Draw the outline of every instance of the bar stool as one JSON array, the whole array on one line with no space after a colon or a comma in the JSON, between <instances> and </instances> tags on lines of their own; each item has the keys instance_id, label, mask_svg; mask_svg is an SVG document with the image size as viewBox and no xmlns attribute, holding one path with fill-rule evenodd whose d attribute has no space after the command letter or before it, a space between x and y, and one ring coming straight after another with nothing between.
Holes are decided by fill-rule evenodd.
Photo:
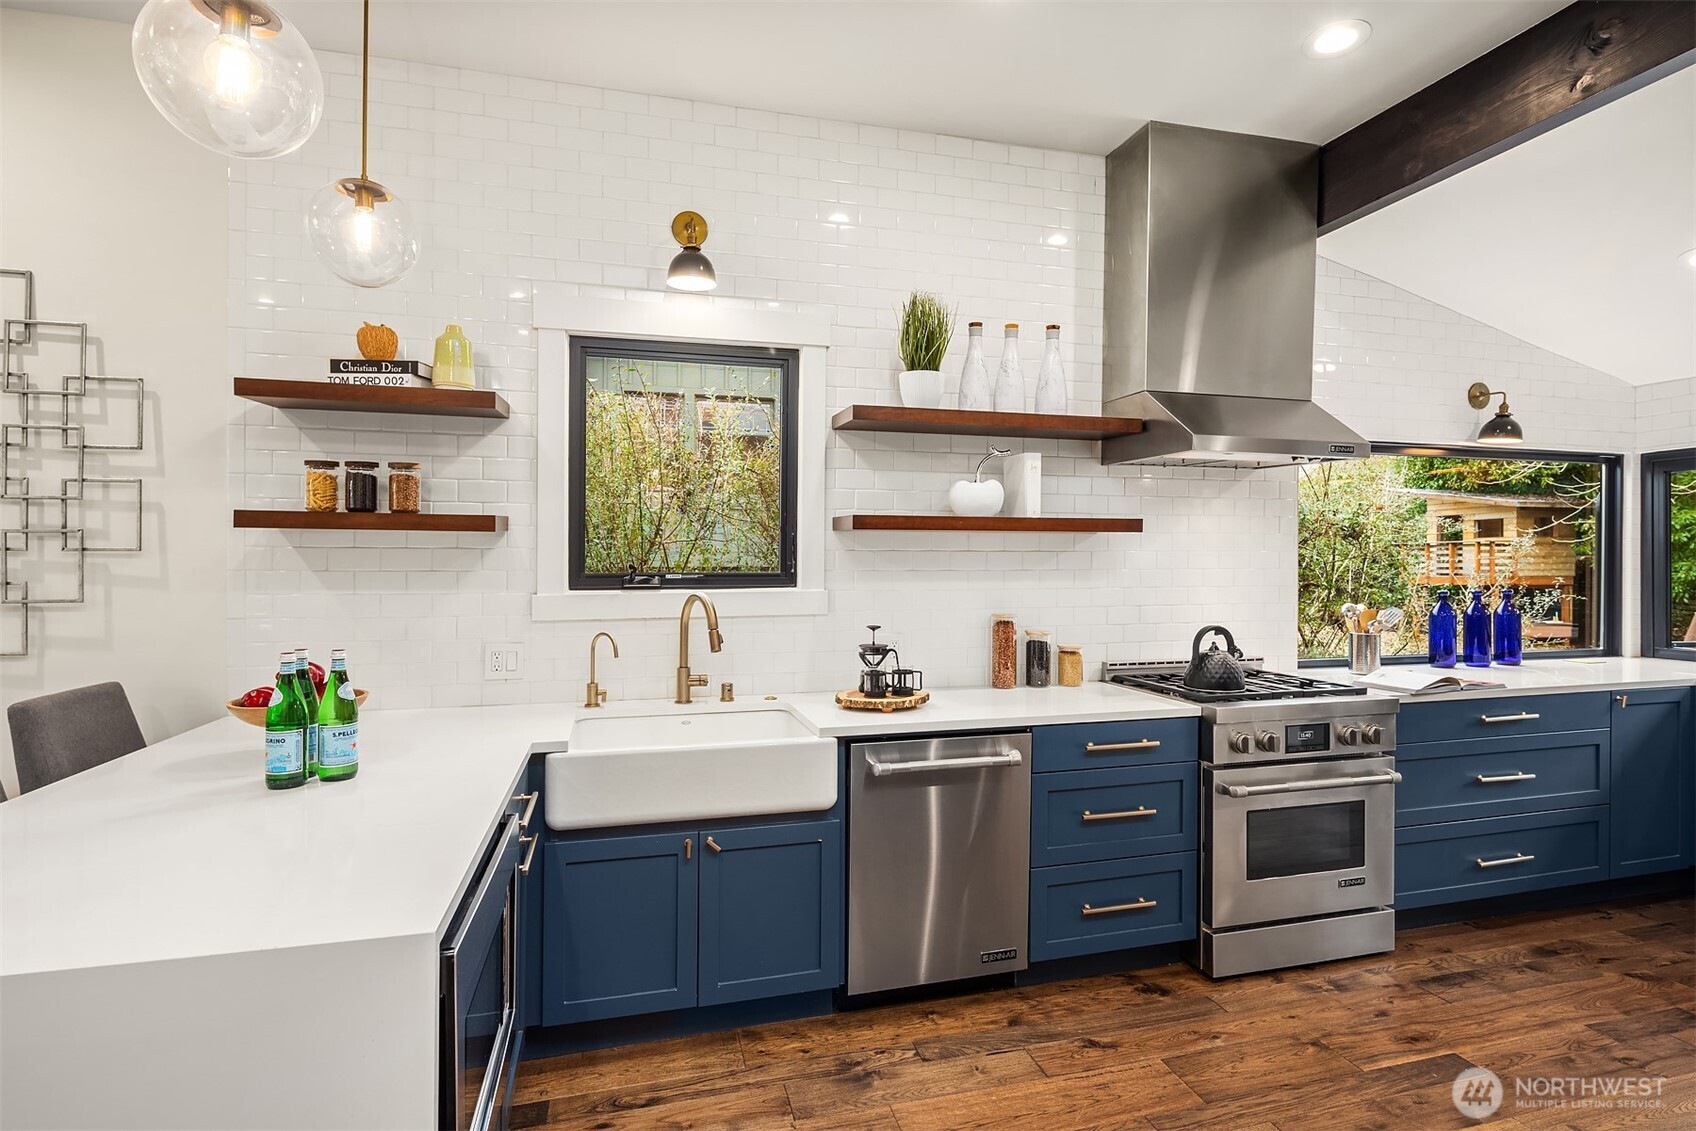
<instances>
[{"instance_id":1,"label":"bar stool","mask_svg":"<svg viewBox=\"0 0 1696 1131\"><path fill-rule=\"evenodd\" d=\"M8 714L20 795L142 748L146 744L121 683L107 682L34 698L10 705Z\"/></svg>"}]
</instances>

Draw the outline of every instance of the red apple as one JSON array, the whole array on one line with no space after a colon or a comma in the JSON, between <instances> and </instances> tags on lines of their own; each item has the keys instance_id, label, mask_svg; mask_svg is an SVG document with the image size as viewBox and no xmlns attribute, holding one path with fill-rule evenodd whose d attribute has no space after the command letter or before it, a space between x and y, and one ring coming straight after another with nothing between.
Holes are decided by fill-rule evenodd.
<instances>
[{"instance_id":1,"label":"red apple","mask_svg":"<svg viewBox=\"0 0 1696 1131\"><path fill-rule=\"evenodd\" d=\"M311 680L314 685L317 696L322 699L327 683L327 676L324 668L316 662L309 662L309 672Z\"/></svg>"},{"instance_id":2,"label":"red apple","mask_svg":"<svg viewBox=\"0 0 1696 1131\"><path fill-rule=\"evenodd\" d=\"M253 688L244 694L239 701L239 706L251 708L256 707L265 707L269 705L273 688L267 686Z\"/></svg>"}]
</instances>

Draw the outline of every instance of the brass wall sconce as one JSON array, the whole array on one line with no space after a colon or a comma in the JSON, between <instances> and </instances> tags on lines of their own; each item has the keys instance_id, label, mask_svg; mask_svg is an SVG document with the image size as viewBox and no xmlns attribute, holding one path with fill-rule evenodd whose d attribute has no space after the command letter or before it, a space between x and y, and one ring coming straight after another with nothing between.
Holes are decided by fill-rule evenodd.
<instances>
[{"instance_id":1,"label":"brass wall sconce","mask_svg":"<svg viewBox=\"0 0 1696 1131\"><path fill-rule=\"evenodd\" d=\"M667 287L696 293L714 290L717 285L716 273L710 261L700 250L708 235L707 223L698 213L687 211L678 214L672 221L671 232L683 250L672 259L668 270Z\"/></svg>"},{"instance_id":2,"label":"brass wall sconce","mask_svg":"<svg viewBox=\"0 0 1696 1131\"><path fill-rule=\"evenodd\" d=\"M1500 396L1502 400L1494 416L1481 426L1476 437L1477 443L1495 445L1514 445L1522 443L1524 438L1522 427L1512 416L1505 392L1492 390L1480 381L1469 386L1467 397L1468 404L1474 409L1481 410L1487 407L1491 396Z\"/></svg>"}]
</instances>

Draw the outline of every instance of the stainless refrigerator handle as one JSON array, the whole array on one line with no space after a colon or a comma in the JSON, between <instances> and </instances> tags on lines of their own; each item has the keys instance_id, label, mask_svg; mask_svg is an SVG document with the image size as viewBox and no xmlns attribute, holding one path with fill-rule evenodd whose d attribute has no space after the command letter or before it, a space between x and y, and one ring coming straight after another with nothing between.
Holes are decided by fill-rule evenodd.
<instances>
[{"instance_id":1,"label":"stainless refrigerator handle","mask_svg":"<svg viewBox=\"0 0 1696 1131\"><path fill-rule=\"evenodd\" d=\"M1217 788L1219 793L1237 799L1257 796L1394 784L1402 781L1402 775L1394 770L1378 774L1248 786L1220 784Z\"/></svg>"},{"instance_id":2,"label":"stainless refrigerator handle","mask_svg":"<svg viewBox=\"0 0 1696 1131\"><path fill-rule=\"evenodd\" d=\"M881 761L868 752L865 759L874 776L886 776L891 774L951 770L976 769L1015 766L1022 764L1023 757L1020 751L1011 749L997 755L951 759L892 762Z\"/></svg>"}]
</instances>

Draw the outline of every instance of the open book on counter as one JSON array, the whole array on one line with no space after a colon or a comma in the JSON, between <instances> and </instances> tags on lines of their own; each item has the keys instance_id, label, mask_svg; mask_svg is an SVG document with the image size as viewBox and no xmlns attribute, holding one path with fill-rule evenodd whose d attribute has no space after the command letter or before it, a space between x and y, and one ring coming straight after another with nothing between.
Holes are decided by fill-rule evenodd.
<instances>
[{"instance_id":1,"label":"open book on counter","mask_svg":"<svg viewBox=\"0 0 1696 1131\"><path fill-rule=\"evenodd\" d=\"M1373 689L1409 696L1504 688L1503 683L1448 674L1437 675L1428 667L1407 666L1409 667L1383 668L1358 678L1358 683Z\"/></svg>"}]
</instances>

